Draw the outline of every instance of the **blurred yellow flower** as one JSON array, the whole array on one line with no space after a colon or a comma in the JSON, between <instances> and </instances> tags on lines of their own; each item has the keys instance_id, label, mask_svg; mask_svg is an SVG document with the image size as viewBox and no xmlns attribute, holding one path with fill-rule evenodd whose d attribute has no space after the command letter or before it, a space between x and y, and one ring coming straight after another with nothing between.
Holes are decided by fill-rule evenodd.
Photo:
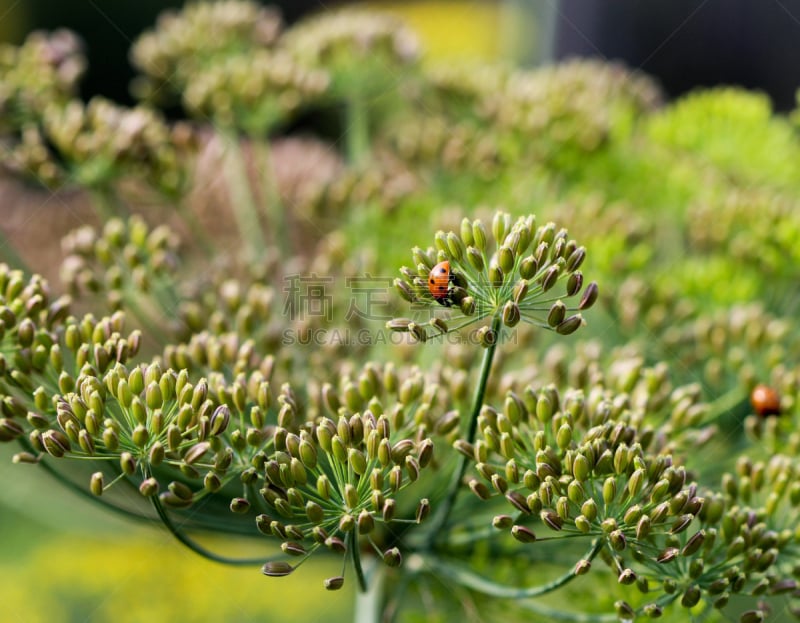
<instances>
[{"instance_id":1,"label":"blurred yellow flower","mask_svg":"<svg viewBox=\"0 0 800 623\"><path fill-rule=\"evenodd\" d=\"M113 621L117 623L176 621L197 623L225 621L245 622L270 620L301 621L346 621L351 619L352 597L350 590L332 593L324 589L321 578L340 573L340 563L314 560L308 563L303 574L279 579L265 578L257 567L234 568L214 563L193 554L165 534L142 530L123 541L107 538L81 542L64 534L61 538L45 541L26 558L0 561L0 602L5 613L16 613L11 620L27 623L57 623L71 621ZM231 543L220 543L216 549L228 552ZM254 541L248 541L251 556Z\"/></svg>"}]
</instances>

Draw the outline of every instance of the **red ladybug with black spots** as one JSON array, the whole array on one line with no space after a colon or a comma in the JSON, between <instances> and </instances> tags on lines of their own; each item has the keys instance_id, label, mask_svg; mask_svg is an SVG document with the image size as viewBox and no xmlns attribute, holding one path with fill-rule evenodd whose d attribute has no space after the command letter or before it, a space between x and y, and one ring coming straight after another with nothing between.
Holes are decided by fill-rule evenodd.
<instances>
[{"instance_id":1,"label":"red ladybug with black spots","mask_svg":"<svg viewBox=\"0 0 800 623\"><path fill-rule=\"evenodd\" d=\"M452 292L452 287L454 283L454 275L451 273L450 262L445 260L437 264L430 270L428 281L428 288L433 298L440 304L446 307L450 307L453 303Z\"/></svg>"}]
</instances>

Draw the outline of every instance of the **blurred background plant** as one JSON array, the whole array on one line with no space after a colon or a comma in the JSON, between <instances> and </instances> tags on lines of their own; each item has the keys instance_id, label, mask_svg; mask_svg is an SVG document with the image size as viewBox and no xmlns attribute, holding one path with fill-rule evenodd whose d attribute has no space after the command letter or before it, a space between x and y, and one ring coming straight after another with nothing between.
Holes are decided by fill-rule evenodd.
<instances>
[{"instance_id":1,"label":"blurred background plant","mask_svg":"<svg viewBox=\"0 0 800 623\"><path fill-rule=\"evenodd\" d=\"M132 618L245 619L267 616L350 619L354 612L368 620L531 619L621 620L658 615L670 620L784 620L797 611L798 416L797 243L797 115L775 115L766 96L731 87L701 90L668 104L654 79L618 64L584 59L532 70L505 64L485 49L482 61L427 56L416 32L393 13L343 9L288 23L272 8L241 0L226 0L167 11L131 45L134 105L77 96L87 62L81 39L68 31L40 32L0 50L0 141L6 198L0 274L0 384L2 459L4 531L3 603L33 603L31 619L107 618L120 609ZM77 495L90 498L113 513L68 513ZM168 564L183 584L148 585ZM207 566L202 557L235 565L264 565L258 571ZM45 558L74 571L40 577ZM98 559L120 564L97 578ZM138 517L162 530L132 528ZM49 471L64 487L35 477Z\"/></svg>"}]
</instances>

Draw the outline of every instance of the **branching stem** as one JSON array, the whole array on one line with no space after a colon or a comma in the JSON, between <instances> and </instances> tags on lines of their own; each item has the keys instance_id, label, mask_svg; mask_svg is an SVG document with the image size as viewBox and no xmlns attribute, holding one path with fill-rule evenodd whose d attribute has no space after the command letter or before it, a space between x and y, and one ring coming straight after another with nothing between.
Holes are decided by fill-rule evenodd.
<instances>
[{"instance_id":1,"label":"branching stem","mask_svg":"<svg viewBox=\"0 0 800 623\"><path fill-rule=\"evenodd\" d=\"M262 564L272 559L262 557L260 558L232 558L216 554L207 549L192 539L182 531L171 519L156 495L151 498L155 510L163 523L174 537L180 542L194 552L207 559L216 562L233 566L252 566ZM279 560L283 558L282 556L276 556L273 560Z\"/></svg>"},{"instance_id":2,"label":"branching stem","mask_svg":"<svg viewBox=\"0 0 800 623\"><path fill-rule=\"evenodd\" d=\"M477 429L477 420L482 407L499 337L501 325L501 317L497 315L493 318L491 327L494 334L494 341L485 350L478 381L469 418L466 440L473 444ZM427 545L429 549L446 524L456 500L469 459L464 454L459 454L459 460L455 470L446 495L440 507L436 512L431 522L431 528Z\"/></svg>"},{"instance_id":3,"label":"branching stem","mask_svg":"<svg viewBox=\"0 0 800 623\"><path fill-rule=\"evenodd\" d=\"M498 584L468 569L450 564L434 555L423 555L426 568L449 578L458 584L492 597L512 599L520 599L540 596L554 591L569 583L577 577L573 569L545 584L531 587L514 587ZM583 558L590 561L600 552L605 542L603 538L596 538Z\"/></svg>"}]
</instances>

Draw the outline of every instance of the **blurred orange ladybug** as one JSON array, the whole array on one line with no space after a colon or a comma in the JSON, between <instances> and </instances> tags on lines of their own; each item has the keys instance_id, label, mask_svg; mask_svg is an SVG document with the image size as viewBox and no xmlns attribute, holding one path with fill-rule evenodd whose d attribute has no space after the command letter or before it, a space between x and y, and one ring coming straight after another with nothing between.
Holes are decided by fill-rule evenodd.
<instances>
[{"instance_id":1,"label":"blurred orange ladybug","mask_svg":"<svg viewBox=\"0 0 800 623\"><path fill-rule=\"evenodd\" d=\"M453 276L451 272L449 261L442 261L435 265L430 271L428 281L428 288L433 298L440 304L449 308L453 303L451 296L451 285L453 282Z\"/></svg>"},{"instance_id":2,"label":"blurred orange ladybug","mask_svg":"<svg viewBox=\"0 0 800 623\"><path fill-rule=\"evenodd\" d=\"M781 411L780 397L775 389L763 384L758 384L752 391L750 398L751 403L756 413L760 416L764 417L769 416L780 415Z\"/></svg>"}]
</instances>

